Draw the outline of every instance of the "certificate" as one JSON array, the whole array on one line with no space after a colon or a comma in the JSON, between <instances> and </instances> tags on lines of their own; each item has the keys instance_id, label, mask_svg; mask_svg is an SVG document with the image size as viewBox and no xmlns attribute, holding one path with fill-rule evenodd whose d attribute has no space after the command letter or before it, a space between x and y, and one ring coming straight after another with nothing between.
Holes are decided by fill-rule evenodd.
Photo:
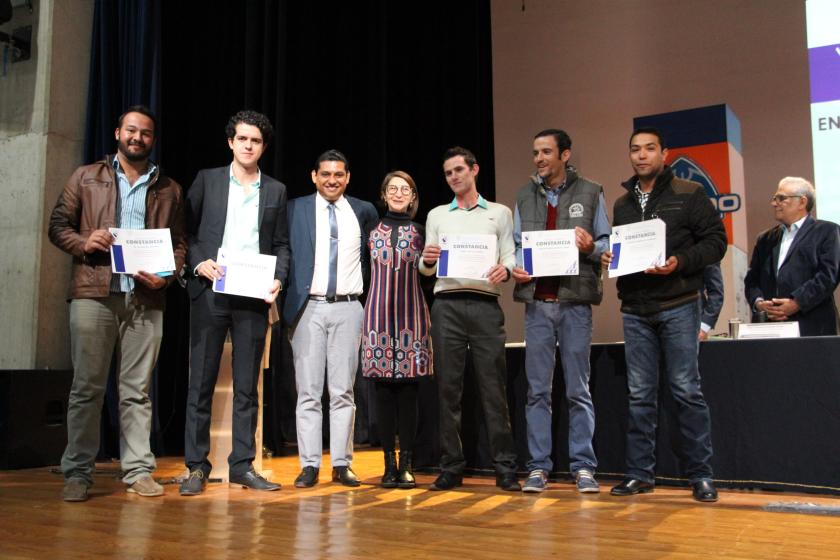
<instances>
[{"instance_id":1,"label":"certificate","mask_svg":"<svg viewBox=\"0 0 840 560\"><path fill-rule=\"evenodd\" d=\"M220 248L218 252L216 263L224 272L222 278L215 280L213 284L213 292L263 299L268 296L273 284L275 273L276 255L265 255L257 253L232 251Z\"/></svg>"},{"instance_id":2,"label":"certificate","mask_svg":"<svg viewBox=\"0 0 840 560\"><path fill-rule=\"evenodd\" d=\"M482 280L486 280L489 270L497 264L497 239L495 235L489 234L452 234L442 233L439 238L441 251L437 271L437 275L440 279L445 277Z\"/></svg>"},{"instance_id":3,"label":"certificate","mask_svg":"<svg viewBox=\"0 0 840 560\"><path fill-rule=\"evenodd\" d=\"M522 242L523 267L532 277L555 276L572 276L579 275L579 253L575 240L575 230L571 229L522 232L521 238Z\"/></svg>"},{"instance_id":4,"label":"certificate","mask_svg":"<svg viewBox=\"0 0 840 560\"><path fill-rule=\"evenodd\" d=\"M635 273L665 263L666 241L666 225L661 219L653 219L640 222L613 227L610 242L611 251L613 255L608 274L609 278Z\"/></svg>"},{"instance_id":5,"label":"certificate","mask_svg":"<svg viewBox=\"0 0 840 560\"><path fill-rule=\"evenodd\" d=\"M142 271L152 274L167 273L175 270L173 248L169 229L134 229L108 228L113 237L110 249L112 269L112 273L133 274Z\"/></svg>"}]
</instances>

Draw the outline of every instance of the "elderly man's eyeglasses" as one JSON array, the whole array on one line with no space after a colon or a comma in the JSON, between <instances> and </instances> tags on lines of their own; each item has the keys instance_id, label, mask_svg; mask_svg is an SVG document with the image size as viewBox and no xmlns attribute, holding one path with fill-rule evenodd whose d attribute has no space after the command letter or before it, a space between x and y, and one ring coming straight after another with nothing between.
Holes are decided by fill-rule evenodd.
<instances>
[{"instance_id":1,"label":"elderly man's eyeglasses","mask_svg":"<svg viewBox=\"0 0 840 560\"><path fill-rule=\"evenodd\" d=\"M386 188L386 192L392 195L398 192L404 195L411 195L412 191L411 187L407 185L400 186L396 185L388 185Z\"/></svg>"},{"instance_id":2,"label":"elderly man's eyeglasses","mask_svg":"<svg viewBox=\"0 0 840 560\"><path fill-rule=\"evenodd\" d=\"M804 195L789 195L775 194L775 195L771 197L771 202L782 203L788 199L795 198L800 198Z\"/></svg>"}]
</instances>

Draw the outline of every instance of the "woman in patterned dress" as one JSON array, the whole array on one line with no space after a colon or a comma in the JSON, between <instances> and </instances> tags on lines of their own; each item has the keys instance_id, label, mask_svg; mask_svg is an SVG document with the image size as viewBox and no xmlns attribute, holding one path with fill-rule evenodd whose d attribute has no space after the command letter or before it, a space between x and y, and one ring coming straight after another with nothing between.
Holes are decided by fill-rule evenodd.
<instances>
[{"instance_id":1,"label":"woman in patterned dress","mask_svg":"<svg viewBox=\"0 0 840 560\"><path fill-rule=\"evenodd\" d=\"M383 179L380 194L388 209L386 214L371 232L368 245L371 255L371 280L365 307L362 368L363 375L375 381L377 423L384 453L385 469L381 484L385 488L413 488L415 484L412 468L412 450L416 432L418 381L432 377L432 367L429 311L422 291L417 268L424 244L423 227L412 221L418 209L418 193L414 180L404 171L393 171ZM400 444L399 469L397 465L395 435L398 430Z\"/></svg>"}]
</instances>

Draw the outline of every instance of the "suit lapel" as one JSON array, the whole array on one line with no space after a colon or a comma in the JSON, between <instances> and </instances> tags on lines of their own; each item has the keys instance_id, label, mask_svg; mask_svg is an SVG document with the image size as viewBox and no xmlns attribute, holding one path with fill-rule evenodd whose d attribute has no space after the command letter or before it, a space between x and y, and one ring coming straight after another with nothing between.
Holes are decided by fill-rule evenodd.
<instances>
[{"instance_id":1,"label":"suit lapel","mask_svg":"<svg viewBox=\"0 0 840 560\"><path fill-rule=\"evenodd\" d=\"M227 210L229 201L230 179L230 166L220 168L216 180L219 191L217 197L217 204L219 204L220 219L222 226L220 236L218 243L220 248L225 233L227 217Z\"/></svg>"},{"instance_id":2,"label":"suit lapel","mask_svg":"<svg viewBox=\"0 0 840 560\"><path fill-rule=\"evenodd\" d=\"M797 247L803 238L810 234L814 221L810 216L807 216L800 229L796 234L787 252L784 260L779 267L779 271L786 264ZM777 259L778 257L778 250L777 252Z\"/></svg>"},{"instance_id":3,"label":"suit lapel","mask_svg":"<svg viewBox=\"0 0 840 560\"><path fill-rule=\"evenodd\" d=\"M261 231L261 226L264 214L266 202L266 193L265 184L261 184L259 190L258 223L258 232Z\"/></svg>"},{"instance_id":4,"label":"suit lapel","mask_svg":"<svg viewBox=\"0 0 840 560\"><path fill-rule=\"evenodd\" d=\"M775 237L774 242L772 246L772 272L774 276L777 274L779 257L780 251L780 247L783 234L783 226L777 226L775 233Z\"/></svg>"},{"instance_id":5,"label":"suit lapel","mask_svg":"<svg viewBox=\"0 0 840 560\"><path fill-rule=\"evenodd\" d=\"M315 213L317 207L315 203L315 195L311 195L303 200L305 204L304 212L305 220L305 226L308 231L311 247L314 255L316 239L315 240L316 232L316 217Z\"/></svg>"}]
</instances>

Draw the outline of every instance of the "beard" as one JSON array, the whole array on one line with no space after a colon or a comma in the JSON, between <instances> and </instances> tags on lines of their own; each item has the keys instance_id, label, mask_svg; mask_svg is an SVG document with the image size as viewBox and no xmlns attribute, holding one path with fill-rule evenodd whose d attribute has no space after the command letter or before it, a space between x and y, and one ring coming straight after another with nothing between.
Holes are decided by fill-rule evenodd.
<instances>
[{"instance_id":1,"label":"beard","mask_svg":"<svg viewBox=\"0 0 840 560\"><path fill-rule=\"evenodd\" d=\"M142 147L141 151L130 151L129 145L120 140L118 143L118 150L127 160L136 162L148 159L152 149L150 145L136 143L130 144L133 146Z\"/></svg>"}]
</instances>

